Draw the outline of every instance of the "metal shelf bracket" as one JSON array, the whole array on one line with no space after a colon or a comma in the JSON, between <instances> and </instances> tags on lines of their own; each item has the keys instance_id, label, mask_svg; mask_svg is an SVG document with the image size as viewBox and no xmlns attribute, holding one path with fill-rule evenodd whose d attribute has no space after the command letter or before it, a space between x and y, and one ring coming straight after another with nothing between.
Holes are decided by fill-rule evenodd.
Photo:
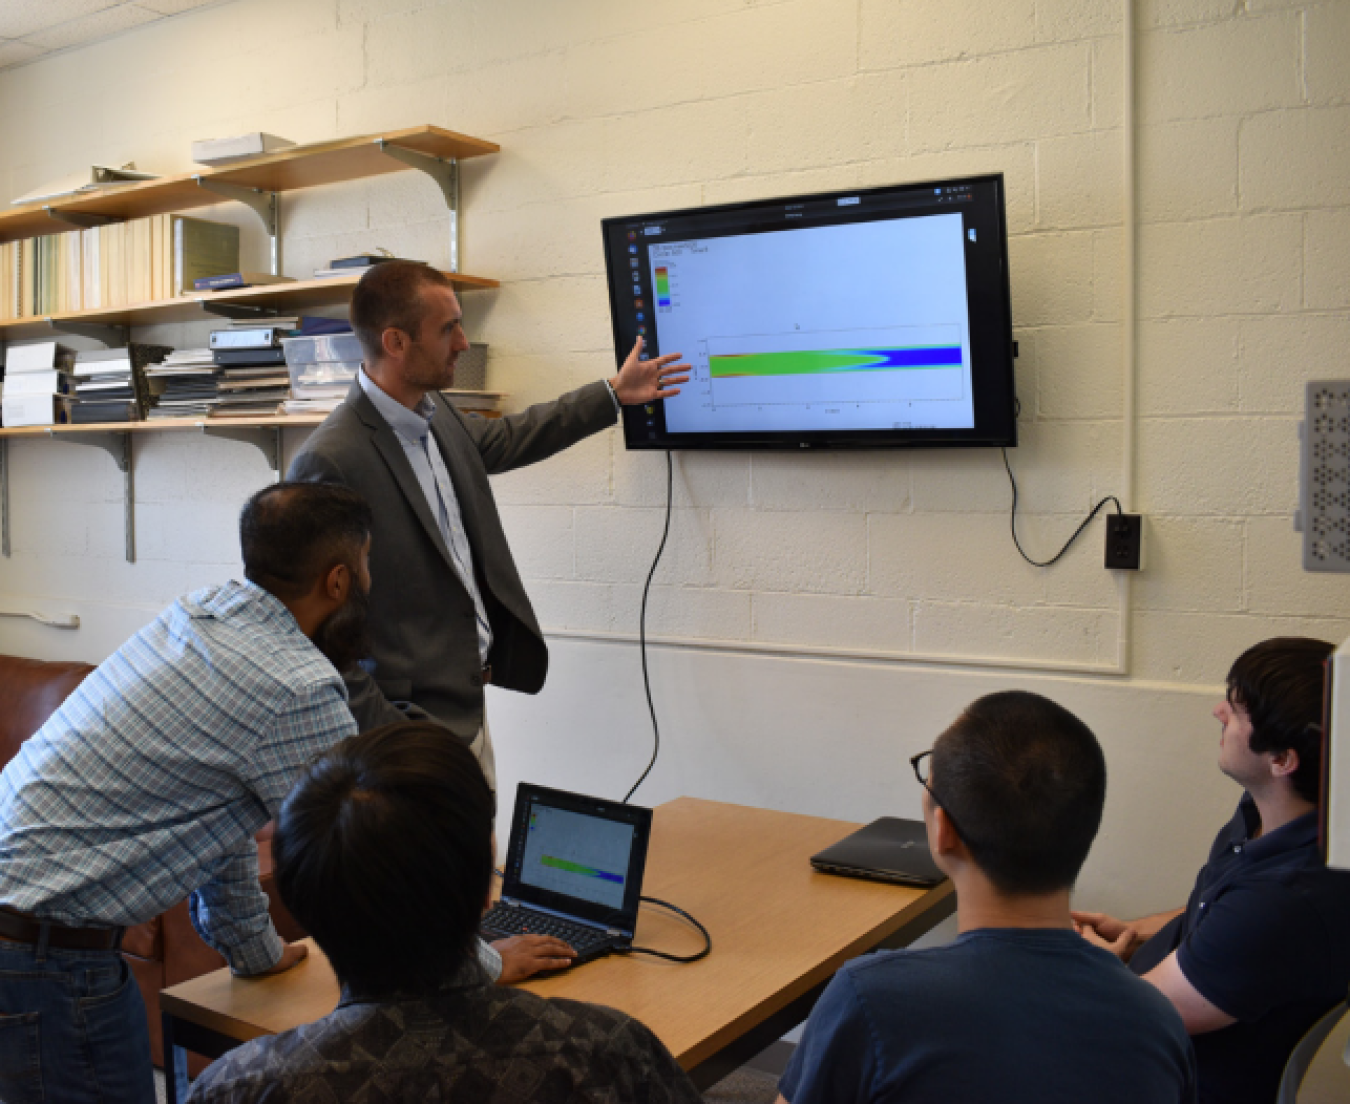
<instances>
[{"instance_id":1,"label":"metal shelf bracket","mask_svg":"<svg viewBox=\"0 0 1350 1104\"><path fill-rule=\"evenodd\" d=\"M280 203L278 193L231 184L200 175L196 175L192 178L199 187L233 201L240 202L251 208L260 219L271 243L271 275L281 275Z\"/></svg>"},{"instance_id":2,"label":"metal shelf bracket","mask_svg":"<svg viewBox=\"0 0 1350 1104\"><path fill-rule=\"evenodd\" d=\"M101 449L109 454L123 475L124 487L125 559L129 562L135 562L134 494L134 478L132 446L132 434L128 432L117 432L63 433L58 436L49 429L48 436L54 439Z\"/></svg>"},{"instance_id":3,"label":"metal shelf bracket","mask_svg":"<svg viewBox=\"0 0 1350 1104\"><path fill-rule=\"evenodd\" d=\"M60 210L48 205L43 208L49 217L55 221L86 229L94 228L118 221L115 217L90 213L73 212Z\"/></svg>"},{"instance_id":4,"label":"metal shelf bracket","mask_svg":"<svg viewBox=\"0 0 1350 1104\"><path fill-rule=\"evenodd\" d=\"M220 438L252 445L260 450L279 481L282 455L282 427L243 427L211 426L202 425L203 436Z\"/></svg>"},{"instance_id":5,"label":"metal shelf bracket","mask_svg":"<svg viewBox=\"0 0 1350 1104\"><path fill-rule=\"evenodd\" d=\"M453 158L444 159L389 143L385 138L377 138L376 143L383 153L431 176L440 188L449 212L450 246L449 271L455 274L460 272L459 242L460 238L460 181L458 160Z\"/></svg>"},{"instance_id":6,"label":"metal shelf bracket","mask_svg":"<svg viewBox=\"0 0 1350 1104\"><path fill-rule=\"evenodd\" d=\"M127 326L75 321L59 321L50 317L46 319L50 330L93 339L110 348L128 345L131 329Z\"/></svg>"}]
</instances>

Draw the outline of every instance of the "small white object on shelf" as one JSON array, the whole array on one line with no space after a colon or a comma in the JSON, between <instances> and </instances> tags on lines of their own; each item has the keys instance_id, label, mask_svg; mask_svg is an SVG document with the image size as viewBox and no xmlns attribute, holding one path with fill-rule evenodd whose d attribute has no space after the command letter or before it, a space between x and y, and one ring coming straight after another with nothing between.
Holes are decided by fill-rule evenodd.
<instances>
[{"instance_id":1,"label":"small white object on shelf","mask_svg":"<svg viewBox=\"0 0 1350 1104\"><path fill-rule=\"evenodd\" d=\"M263 132L252 132L225 138L197 140L192 143L191 150L192 160L197 163L210 165L227 163L261 155L294 146L294 141Z\"/></svg>"}]
</instances>

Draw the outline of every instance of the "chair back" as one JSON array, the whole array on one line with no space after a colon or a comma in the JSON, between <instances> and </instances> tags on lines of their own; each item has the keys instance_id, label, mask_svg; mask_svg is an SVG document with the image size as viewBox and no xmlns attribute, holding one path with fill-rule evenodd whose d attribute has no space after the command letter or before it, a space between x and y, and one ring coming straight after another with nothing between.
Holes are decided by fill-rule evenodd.
<instances>
[{"instance_id":1,"label":"chair back","mask_svg":"<svg viewBox=\"0 0 1350 1104\"><path fill-rule=\"evenodd\" d=\"M88 664L75 662L50 662L27 658L0 655L0 769L18 752L21 744L38 730L65 699L94 668Z\"/></svg>"},{"instance_id":2,"label":"chair back","mask_svg":"<svg viewBox=\"0 0 1350 1104\"><path fill-rule=\"evenodd\" d=\"M1299 1089L1313 1059L1327 1037L1350 1008L1350 1004L1343 1001L1328 1012L1309 1029L1291 1053L1283 1072L1275 1104L1296 1104ZM1350 1063L1350 1045L1347 1049L1347 1063Z\"/></svg>"}]
</instances>

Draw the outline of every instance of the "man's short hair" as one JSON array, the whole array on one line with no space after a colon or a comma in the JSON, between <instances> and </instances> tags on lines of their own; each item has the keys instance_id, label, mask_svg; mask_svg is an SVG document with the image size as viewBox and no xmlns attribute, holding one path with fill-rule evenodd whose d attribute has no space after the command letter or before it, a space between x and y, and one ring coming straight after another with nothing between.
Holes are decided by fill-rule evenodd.
<instances>
[{"instance_id":1,"label":"man's short hair","mask_svg":"<svg viewBox=\"0 0 1350 1104\"><path fill-rule=\"evenodd\" d=\"M1326 660L1334 650L1334 645L1314 638L1271 638L1245 651L1234 663L1227 677L1228 702L1245 708L1254 726L1249 747L1256 753L1277 753L1292 749L1297 753L1300 763L1291 780L1296 792L1306 800L1317 804L1320 798L1323 704Z\"/></svg>"},{"instance_id":2,"label":"man's short hair","mask_svg":"<svg viewBox=\"0 0 1350 1104\"><path fill-rule=\"evenodd\" d=\"M947 809L975 863L1002 893L1013 897L1072 888L1100 825L1106 790L1106 766L1101 747L1090 729L1067 709L1039 695L1019 690L990 694L973 702L936 742L932 758L932 785L938 803Z\"/></svg>"},{"instance_id":3,"label":"man's short hair","mask_svg":"<svg viewBox=\"0 0 1350 1104\"><path fill-rule=\"evenodd\" d=\"M328 957L340 981L361 993L373 997L433 991L471 954L490 885L494 802L479 764L467 747L444 727L428 722L402 722L375 729L338 743L307 769L280 809L272 844L277 885L283 901Z\"/></svg>"},{"instance_id":4,"label":"man's short hair","mask_svg":"<svg viewBox=\"0 0 1350 1104\"><path fill-rule=\"evenodd\" d=\"M426 313L423 291L426 286L437 286L453 290L453 282L440 271L428 265L409 261L391 261L371 266L362 276L354 290L349 309L349 319L360 344L367 365L381 360L384 355L382 336L385 329L396 328L416 338Z\"/></svg>"},{"instance_id":5,"label":"man's short hair","mask_svg":"<svg viewBox=\"0 0 1350 1104\"><path fill-rule=\"evenodd\" d=\"M374 524L371 509L359 494L341 485L303 482L281 482L266 487L249 498L240 515L240 536L245 578L284 600L295 600L311 592L317 580L339 562L354 566Z\"/></svg>"}]
</instances>

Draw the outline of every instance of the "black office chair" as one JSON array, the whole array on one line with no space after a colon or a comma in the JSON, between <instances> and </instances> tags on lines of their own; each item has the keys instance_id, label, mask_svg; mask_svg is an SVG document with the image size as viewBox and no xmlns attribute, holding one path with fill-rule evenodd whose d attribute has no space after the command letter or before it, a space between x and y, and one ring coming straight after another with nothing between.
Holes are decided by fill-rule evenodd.
<instances>
[{"instance_id":1,"label":"black office chair","mask_svg":"<svg viewBox=\"0 0 1350 1104\"><path fill-rule=\"evenodd\" d=\"M1296 1104L1298 1092L1313 1059L1327 1037L1350 1008L1350 999L1334 1007L1309 1029L1291 1053L1283 1072L1275 1104ZM1345 1061L1350 1065L1350 1045L1346 1046Z\"/></svg>"}]
</instances>

